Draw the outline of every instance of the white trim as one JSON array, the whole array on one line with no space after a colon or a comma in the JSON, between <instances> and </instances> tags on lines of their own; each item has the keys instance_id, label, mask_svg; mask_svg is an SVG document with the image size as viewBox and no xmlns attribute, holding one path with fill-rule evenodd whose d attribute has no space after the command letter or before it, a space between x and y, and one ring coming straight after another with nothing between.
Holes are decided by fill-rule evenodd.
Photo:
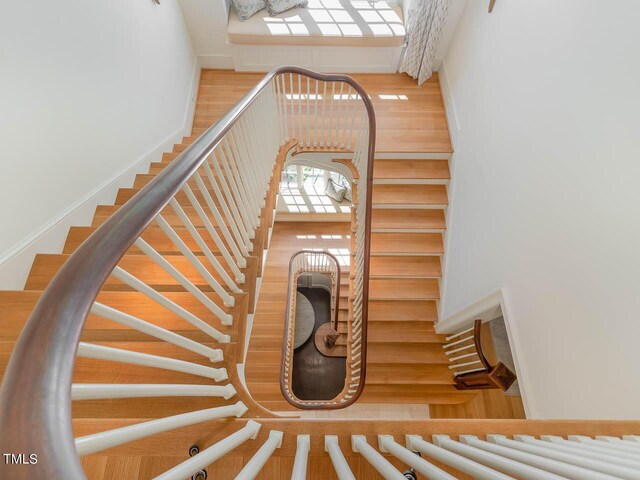
<instances>
[{"instance_id":1,"label":"white trim","mask_svg":"<svg viewBox=\"0 0 640 480\"><path fill-rule=\"evenodd\" d=\"M488 321L505 314L502 308L503 304L503 297L502 290L500 289L475 302L469 306L442 320L436 322L435 327L437 334L451 334L467 327L476 319L481 319L484 321Z\"/></svg>"},{"instance_id":2,"label":"white trim","mask_svg":"<svg viewBox=\"0 0 640 480\"><path fill-rule=\"evenodd\" d=\"M200 65L200 61L198 55L194 59L194 63L190 85L191 85L190 91L187 98L186 105L185 114L183 122L183 136L191 136L192 132L197 101L199 90L201 66Z\"/></svg>"},{"instance_id":3,"label":"white trim","mask_svg":"<svg viewBox=\"0 0 640 480\"><path fill-rule=\"evenodd\" d=\"M72 226L90 225L94 215L96 206L103 204L113 204L119 188L132 184L136 174L147 173L150 163L161 160L163 153L172 150L174 144L181 143L183 136L190 136L195 110L195 100L191 106L189 99L196 98L199 81L199 62L194 57L194 67L192 79L192 88L185 107L184 123L181 128L168 136L147 152L142 155L84 196L66 208L41 227L6 251L0 258L0 289L9 290L23 290L36 253L59 253L64 246L69 230Z\"/></svg>"},{"instance_id":4,"label":"white trim","mask_svg":"<svg viewBox=\"0 0 640 480\"><path fill-rule=\"evenodd\" d=\"M231 44L233 53L233 66L236 71L267 72L279 65L288 64L297 65L326 73L336 72L349 73L396 73L397 67L403 47L399 46L376 47L354 46L284 45L265 45ZM355 57L358 61L354 62Z\"/></svg>"},{"instance_id":5,"label":"white trim","mask_svg":"<svg viewBox=\"0 0 640 480\"><path fill-rule=\"evenodd\" d=\"M447 228L443 235L443 240L444 252L441 262L442 279L440 283L440 301L438 307L438 318L442 317L442 311L443 307L446 302L447 290L446 275L448 267L448 253L451 247L451 236L452 234L450 217L455 206L455 184L454 180L455 176L455 153L458 142L460 130L455 102L453 96L453 91L449 82L446 65L446 61L443 59L438 69L441 93L443 100L451 142L454 152L449 159L449 168L451 181L447 186L448 206L445 210L445 222Z\"/></svg>"},{"instance_id":6,"label":"white trim","mask_svg":"<svg viewBox=\"0 0 640 480\"><path fill-rule=\"evenodd\" d=\"M451 153L439 153L397 152L380 152L376 151L375 156L376 160L441 160L447 160L451 157Z\"/></svg>"},{"instance_id":7,"label":"white trim","mask_svg":"<svg viewBox=\"0 0 640 480\"><path fill-rule=\"evenodd\" d=\"M443 99L452 146L455 152L458 141L460 129L455 101L453 95L453 91L449 82L446 64L446 60L442 59L438 71L441 91Z\"/></svg>"},{"instance_id":8,"label":"white trim","mask_svg":"<svg viewBox=\"0 0 640 480\"><path fill-rule=\"evenodd\" d=\"M201 69L234 69L234 61L232 55L198 55L198 61Z\"/></svg>"}]
</instances>

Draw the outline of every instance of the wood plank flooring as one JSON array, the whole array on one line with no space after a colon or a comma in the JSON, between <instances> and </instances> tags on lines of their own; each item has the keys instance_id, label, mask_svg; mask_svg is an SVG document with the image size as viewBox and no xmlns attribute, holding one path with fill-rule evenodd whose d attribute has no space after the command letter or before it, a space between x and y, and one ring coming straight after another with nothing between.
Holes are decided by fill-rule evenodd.
<instances>
[{"instance_id":1,"label":"wood plank flooring","mask_svg":"<svg viewBox=\"0 0 640 480\"><path fill-rule=\"evenodd\" d=\"M377 121L377 152L410 153L448 153L452 152L444 106L441 94L438 74L434 73L433 77L425 82L422 86L418 86L415 80L404 74L358 74L352 75L368 92L374 105ZM219 70L203 70L194 123L194 134L199 134L214 123L252 87L264 76L260 73L242 73Z\"/></svg>"}]
</instances>

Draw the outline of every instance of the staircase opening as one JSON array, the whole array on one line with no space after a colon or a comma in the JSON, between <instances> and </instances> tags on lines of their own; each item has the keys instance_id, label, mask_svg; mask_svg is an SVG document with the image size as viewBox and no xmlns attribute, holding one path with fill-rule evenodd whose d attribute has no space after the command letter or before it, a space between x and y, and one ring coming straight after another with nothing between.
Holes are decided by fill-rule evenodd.
<instances>
[{"instance_id":1,"label":"staircase opening","mask_svg":"<svg viewBox=\"0 0 640 480\"><path fill-rule=\"evenodd\" d=\"M323 332L327 326L331 329L331 306L332 300L330 290L322 284L318 285L318 281L330 281L328 275L318 274L301 276L297 287L295 334L292 375L292 390L295 396L302 400L329 400L337 397L344 388L346 369L346 350L343 355L329 356L322 353L320 349L325 345ZM308 282L311 286L300 286Z\"/></svg>"},{"instance_id":2,"label":"staircase opening","mask_svg":"<svg viewBox=\"0 0 640 480\"><path fill-rule=\"evenodd\" d=\"M296 252L291 258L289 266L289 285L282 355L281 390L286 400L293 405L300 408L311 408L324 407L328 404L338 404L342 401L347 377L348 333L340 324L340 318L344 318L344 314L340 316L340 303L342 274L340 260L330 253L317 249Z\"/></svg>"}]
</instances>

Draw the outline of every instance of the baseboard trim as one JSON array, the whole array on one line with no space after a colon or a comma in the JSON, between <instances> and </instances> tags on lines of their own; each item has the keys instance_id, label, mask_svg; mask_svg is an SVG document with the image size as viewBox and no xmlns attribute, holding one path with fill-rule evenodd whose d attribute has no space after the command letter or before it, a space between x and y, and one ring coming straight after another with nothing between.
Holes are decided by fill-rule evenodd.
<instances>
[{"instance_id":1,"label":"baseboard trim","mask_svg":"<svg viewBox=\"0 0 640 480\"><path fill-rule=\"evenodd\" d=\"M234 70L234 61L232 55L198 55L198 59L199 65L201 69L223 69Z\"/></svg>"},{"instance_id":2,"label":"baseboard trim","mask_svg":"<svg viewBox=\"0 0 640 480\"><path fill-rule=\"evenodd\" d=\"M453 96L453 92L449 81L446 61L443 59L439 61L438 71L441 89L451 141L453 149L455 150L458 141L460 129L455 101Z\"/></svg>"}]
</instances>

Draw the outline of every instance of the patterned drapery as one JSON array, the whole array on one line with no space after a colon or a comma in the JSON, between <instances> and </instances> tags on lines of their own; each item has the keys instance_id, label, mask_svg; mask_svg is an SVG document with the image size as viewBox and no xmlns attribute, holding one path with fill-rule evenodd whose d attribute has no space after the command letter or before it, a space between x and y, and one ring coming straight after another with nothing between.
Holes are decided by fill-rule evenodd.
<instances>
[{"instance_id":1,"label":"patterned drapery","mask_svg":"<svg viewBox=\"0 0 640 480\"><path fill-rule=\"evenodd\" d=\"M419 86L431 77L434 59L441 37L450 2L450 0L412 0L408 23L407 34L408 41L407 46L400 70L417 79Z\"/></svg>"}]
</instances>

